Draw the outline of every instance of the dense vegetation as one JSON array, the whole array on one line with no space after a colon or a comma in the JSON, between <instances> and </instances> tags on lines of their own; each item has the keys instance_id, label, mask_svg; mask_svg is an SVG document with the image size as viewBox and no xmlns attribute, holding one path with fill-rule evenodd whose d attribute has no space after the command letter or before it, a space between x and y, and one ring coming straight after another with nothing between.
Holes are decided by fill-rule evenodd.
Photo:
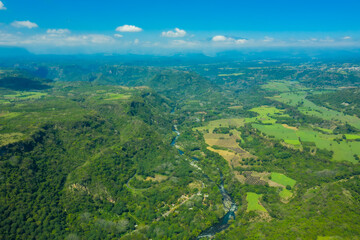
<instances>
[{"instance_id":1,"label":"dense vegetation","mask_svg":"<svg viewBox=\"0 0 360 240\"><path fill-rule=\"evenodd\" d=\"M320 237L333 237L337 239L357 239L360 235L360 172L359 157L360 131L358 80L359 75L352 66L341 63L306 63L278 61L227 62L160 67L107 63L97 64L90 62L69 64L56 62L19 64L16 68L6 68L0 74L0 239L194 239L212 226L219 226L219 221L230 209L229 202L220 191L222 186L236 205L235 218L213 237L219 239L316 239ZM336 91L333 86L353 87Z\"/></svg>"}]
</instances>

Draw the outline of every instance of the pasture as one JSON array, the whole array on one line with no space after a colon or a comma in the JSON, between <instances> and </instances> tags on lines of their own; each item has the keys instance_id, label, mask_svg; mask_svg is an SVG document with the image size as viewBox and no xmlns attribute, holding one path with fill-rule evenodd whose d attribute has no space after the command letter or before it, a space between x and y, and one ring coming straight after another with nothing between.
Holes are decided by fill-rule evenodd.
<instances>
[{"instance_id":1,"label":"pasture","mask_svg":"<svg viewBox=\"0 0 360 240\"><path fill-rule=\"evenodd\" d=\"M37 99L42 98L42 97L47 95L47 93L39 92L34 92L22 91L18 91L14 94L4 95L3 98L9 100L22 100Z\"/></svg>"},{"instance_id":2,"label":"pasture","mask_svg":"<svg viewBox=\"0 0 360 240\"><path fill-rule=\"evenodd\" d=\"M282 201L286 203L293 195L293 189L291 190L286 189L286 185L287 187L288 185L292 188L295 186L296 182L296 180L290 178L280 173L272 172L271 175L271 181L272 181L280 185L281 185L282 190L279 193L279 195Z\"/></svg>"},{"instance_id":3,"label":"pasture","mask_svg":"<svg viewBox=\"0 0 360 240\"><path fill-rule=\"evenodd\" d=\"M325 149L329 151L333 151L333 160L340 161L346 160L344 161L356 162L354 155L360 155L360 141L355 140L360 139L360 135L352 134L345 134L345 140L335 141L337 139L341 139L343 135L337 134L333 134L332 130L323 128L300 127L298 128L282 124L276 123L276 120L271 117L275 114L279 116L286 116L286 114L282 115L282 111L272 107L265 107L255 108L251 110L259 113L259 116L255 118L248 118L244 120L247 122L254 122L252 126L270 137L274 137L276 139L281 140L295 148L301 149L302 143L307 142L311 142L315 144L316 148L321 149ZM260 124L258 120L262 120Z\"/></svg>"},{"instance_id":4,"label":"pasture","mask_svg":"<svg viewBox=\"0 0 360 240\"><path fill-rule=\"evenodd\" d=\"M236 141L240 139L240 133L235 130L232 130L233 135L227 134L222 134L206 133L204 134L205 142L209 145L208 150L215 152L222 156L229 164L230 166L235 167L241 165L242 159L247 158L252 158L250 157L257 158L238 146L240 145ZM219 147L224 149L215 149Z\"/></svg>"},{"instance_id":5,"label":"pasture","mask_svg":"<svg viewBox=\"0 0 360 240\"><path fill-rule=\"evenodd\" d=\"M281 199L286 201L293 196L293 195L292 191L288 190L285 188L283 188L281 192L280 191L279 195L281 198Z\"/></svg>"},{"instance_id":6,"label":"pasture","mask_svg":"<svg viewBox=\"0 0 360 240\"><path fill-rule=\"evenodd\" d=\"M223 156L229 163L239 161L239 159L254 157L239 147L237 140L243 141L241 138L240 132L235 129L230 130L231 134L214 134L213 129L221 127L240 127L247 123L252 123L252 126L268 136L282 141L290 147L297 149L302 149L303 142L310 143L314 143L317 149L325 149L333 152L333 160L338 161L343 161L358 162L353 155L360 155L360 142L356 139L360 139L360 135L352 134L345 134L346 139L342 139L342 135L334 134L331 129L306 127L296 127L285 124L276 123L275 117L291 117L283 112L285 111L274 107L264 106L251 109L251 111L255 112L259 115L251 118L237 119L221 119L208 122L205 126L199 127L192 129L204 132L204 137L206 142L210 147L215 146L219 146L228 149L228 151L223 151L216 150L216 152ZM340 141L335 140L341 139Z\"/></svg>"},{"instance_id":7,"label":"pasture","mask_svg":"<svg viewBox=\"0 0 360 240\"><path fill-rule=\"evenodd\" d=\"M241 165L241 159L239 155L231 151L227 150L215 149L211 147L207 147L207 149L213 152L217 153L221 156L228 162L229 166L233 167L237 167L237 166Z\"/></svg>"},{"instance_id":8,"label":"pasture","mask_svg":"<svg viewBox=\"0 0 360 240\"><path fill-rule=\"evenodd\" d=\"M231 109L243 109L243 106L239 105L235 106L231 106L227 108Z\"/></svg>"},{"instance_id":9,"label":"pasture","mask_svg":"<svg viewBox=\"0 0 360 240\"><path fill-rule=\"evenodd\" d=\"M107 95L106 93L106 96L104 100L117 100L128 99L132 96L131 95L125 94L112 93L108 93Z\"/></svg>"},{"instance_id":10,"label":"pasture","mask_svg":"<svg viewBox=\"0 0 360 240\"><path fill-rule=\"evenodd\" d=\"M9 119L14 118L22 114L19 112L11 112L7 111L5 112L1 112L0 114L0 118L2 118L6 120Z\"/></svg>"},{"instance_id":11,"label":"pasture","mask_svg":"<svg viewBox=\"0 0 360 240\"><path fill-rule=\"evenodd\" d=\"M260 202L260 198L263 196L252 192L247 192L246 201L247 199L247 211L256 211L267 212L267 210L262 206Z\"/></svg>"},{"instance_id":12,"label":"pasture","mask_svg":"<svg viewBox=\"0 0 360 240\"><path fill-rule=\"evenodd\" d=\"M282 185L286 187L288 185L292 187L293 188L295 186L296 182L297 181L288 177L283 174L274 172L272 172L271 175L271 180Z\"/></svg>"},{"instance_id":13,"label":"pasture","mask_svg":"<svg viewBox=\"0 0 360 240\"><path fill-rule=\"evenodd\" d=\"M272 81L268 83L261 86L262 89L273 92L289 92L290 90L291 84L292 86L291 82L287 81Z\"/></svg>"},{"instance_id":14,"label":"pasture","mask_svg":"<svg viewBox=\"0 0 360 240\"><path fill-rule=\"evenodd\" d=\"M296 146L301 144L296 133L297 132L291 129L287 128L286 128L280 124L265 125L257 124L252 124L253 127L259 130L269 136L272 136L276 138L276 139L280 139L284 140L285 143L291 144Z\"/></svg>"},{"instance_id":15,"label":"pasture","mask_svg":"<svg viewBox=\"0 0 360 240\"><path fill-rule=\"evenodd\" d=\"M244 74L245 73L230 73L228 74L218 74L219 77L236 76L240 76Z\"/></svg>"},{"instance_id":16,"label":"pasture","mask_svg":"<svg viewBox=\"0 0 360 240\"><path fill-rule=\"evenodd\" d=\"M317 117L322 119L336 122L341 123L347 123L359 129L360 129L360 118L353 116L347 115L343 113L317 105L310 101L306 99L307 93L305 92L293 92L289 93L281 93L280 95L272 97L270 99L284 103L294 107L296 106L300 112L306 115Z\"/></svg>"},{"instance_id":17,"label":"pasture","mask_svg":"<svg viewBox=\"0 0 360 240\"><path fill-rule=\"evenodd\" d=\"M136 178L139 180L145 181L160 182L164 181L168 179L168 176L163 175L159 174L155 174L155 176L153 177L149 176L145 177L140 175L135 175L135 179Z\"/></svg>"},{"instance_id":18,"label":"pasture","mask_svg":"<svg viewBox=\"0 0 360 240\"><path fill-rule=\"evenodd\" d=\"M203 131L207 131L210 133L212 133L215 128L222 127L227 127L232 126L239 127L244 125L245 121L244 119L234 118L230 119L224 119L214 120L206 123L206 125L201 127L193 128L193 130Z\"/></svg>"},{"instance_id":19,"label":"pasture","mask_svg":"<svg viewBox=\"0 0 360 240\"><path fill-rule=\"evenodd\" d=\"M281 110L274 107L268 106L260 106L262 107L258 107L251 109L251 111L256 113L259 115L256 117L250 118L246 118L245 120L247 123L252 122L256 122L264 124L272 124L276 123L276 119L274 117L278 116L279 117L291 117L287 114L284 114L284 110Z\"/></svg>"},{"instance_id":20,"label":"pasture","mask_svg":"<svg viewBox=\"0 0 360 240\"><path fill-rule=\"evenodd\" d=\"M360 139L360 135L350 134L345 134L346 139L349 140L353 140Z\"/></svg>"},{"instance_id":21,"label":"pasture","mask_svg":"<svg viewBox=\"0 0 360 240\"><path fill-rule=\"evenodd\" d=\"M215 152L222 156L229 164L232 167L236 167L242 165L242 159L247 158L256 158L256 157L243 149L239 145L237 141L243 141L240 132L235 129L231 129L228 134L213 133L215 128L224 127L228 128L231 127L239 127L244 125L245 121L244 119L218 119L220 120L209 121L205 126L199 127L192 129L195 131L200 131L204 133L204 138L207 145L209 145L208 150Z\"/></svg>"}]
</instances>

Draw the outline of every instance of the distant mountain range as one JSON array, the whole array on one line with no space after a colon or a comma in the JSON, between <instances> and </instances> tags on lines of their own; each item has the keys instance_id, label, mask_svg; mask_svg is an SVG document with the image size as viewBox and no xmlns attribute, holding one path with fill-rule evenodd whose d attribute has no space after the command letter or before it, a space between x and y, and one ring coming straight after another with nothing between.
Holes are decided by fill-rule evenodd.
<instances>
[{"instance_id":1,"label":"distant mountain range","mask_svg":"<svg viewBox=\"0 0 360 240\"><path fill-rule=\"evenodd\" d=\"M24 48L18 47L4 46L0 48L0 59L3 58L26 57L36 60L47 59L45 60L54 59L55 55L58 62L66 59L71 61L76 60L93 59L97 59L100 57L102 61L113 61L115 60L128 63L131 62L137 65L149 65L149 61L153 65L171 65L184 63L184 64L204 62L210 62L222 60L249 60L272 59L338 59L338 58L345 59L358 60L359 58L360 49L346 48L339 49L335 48L255 48L251 48L240 50L225 51L212 54L205 54L201 52L197 53L179 53L171 55L152 55L148 54L143 55L137 54L111 54L107 53L89 54L58 55L46 54L34 54Z\"/></svg>"}]
</instances>

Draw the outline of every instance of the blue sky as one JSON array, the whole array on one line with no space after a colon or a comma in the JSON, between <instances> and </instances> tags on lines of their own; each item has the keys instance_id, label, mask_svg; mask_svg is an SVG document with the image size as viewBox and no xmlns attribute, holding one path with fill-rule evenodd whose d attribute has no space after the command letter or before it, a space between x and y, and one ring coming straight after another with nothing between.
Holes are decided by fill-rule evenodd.
<instances>
[{"instance_id":1,"label":"blue sky","mask_svg":"<svg viewBox=\"0 0 360 240\"><path fill-rule=\"evenodd\" d=\"M220 1L186 0L178 1L148 0L144 1L136 0L119 1L67 0L2 0L0 6L0 45L24 47L35 53L94 53L98 52L115 53L141 53L170 54L180 52L202 52L207 53L248 48L299 47L319 47L358 48L360 44L360 1L352 0L333 1L313 0L264 0L232 1L226 0Z\"/></svg>"}]
</instances>

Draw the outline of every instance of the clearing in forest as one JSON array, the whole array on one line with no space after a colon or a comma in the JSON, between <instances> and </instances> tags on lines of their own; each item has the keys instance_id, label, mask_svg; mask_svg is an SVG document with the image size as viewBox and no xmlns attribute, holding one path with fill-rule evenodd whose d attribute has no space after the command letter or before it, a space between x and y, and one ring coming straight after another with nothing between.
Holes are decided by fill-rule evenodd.
<instances>
[{"instance_id":1,"label":"clearing in forest","mask_svg":"<svg viewBox=\"0 0 360 240\"><path fill-rule=\"evenodd\" d=\"M295 130L295 131L299 129L297 127L293 127L286 124L282 124L283 127L293 130Z\"/></svg>"},{"instance_id":2,"label":"clearing in forest","mask_svg":"<svg viewBox=\"0 0 360 240\"><path fill-rule=\"evenodd\" d=\"M232 167L242 166L242 159L249 158L256 158L255 156L246 151L240 147L238 142L243 141L241 137L241 133L235 129L244 125L244 119L219 119L207 123L206 126L194 128L193 130L203 132L206 144L209 145L208 150L215 152L222 156L229 164ZM226 129L225 132L227 133L217 133L214 131L219 129Z\"/></svg>"},{"instance_id":3,"label":"clearing in forest","mask_svg":"<svg viewBox=\"0 0 360 240\"><path fill-rule=\"evenodd\" d=\"M154 177L148 176L145 178L145 177L140 175L136 175L136 177L138 180L151 181L156 182L160 182L164 181L168 179L168 176L163 175L159 174L155 174Z\"/></svg>"},{"instance_id":4,"label":"clearing in forest","mask_svg":"<svg viewBox=\"0 0 360 240\"><path fill-rule=\"evenodd\" d=\"M295 186L296 182L296 180L290 178L284 175L284 174L272 172L271 175L271 181L272 181L281 185L282 189L280 193L279 194L283 202L288 202L288 201L293 195L293 187ZM290 186L291 188L292 189L287 189L286 186Z\"/></svg>"},{"instance_id":5,"label":"clearing in forest","mask_svg":"<svg viewBox=\"0 0 360 240\"><path fill-rule=\"evenodd\" d=\"M125 94L112 93L108 93L108 95L107 93L104 100L117 100L128 99L132 96L131 95Z\"/></svg>"},{"instance_id":6,"label":"clearing in forest","mask_svg":"<svg viewBox=\"0 0 360 240\"><path fill-rule=\"evenodd\" d=\"M23 138L24 134L23 134L19 132L14 132L16 133L8 133L0 134L0 147L3 146L5 146L9 144L17 142L24 139Z\"/></svg>"},{"instance_id":7,"label":"clearing in forest","mask_svg":"<svg viewBox=\"0 0 360 240\"><path fill-rule=\"evenodd\" d=\"M283 140L285 143L290 144L296 146L300 146L300 142L295 130L291 129L285 127L280 124L265 125L259 124L252 124L253 127L259 130L269 136L274 138Z\"/></svg>"},{"instance_id":8,"label":"clearing in forest","mask_svg":"<svg viewBox=\"0 0 360 240\"><path fill-rule=\"evenodd\" d=\"M360 142L356 139L360 139L360 135L350 134L345 134L345 140L341 134L325 134L321 132L314 129L301 127L296 130L289 129L284 127L280 124L267 125L255 124L251 125L256 128L270 137L274 137L276 139L284 141L284 143L292 145L296 148L300 148L301 145L312 143L315 148L321 149L325 149L333 152L333 160L338 161L348 161L356 163L354 155L360 155Z\"/></svg>"},{"instance_id":9,"label":"clearing in forest","mask_svg":"<svg viewBox=\"0 0 360 240\"><path fill-rule=\"evenodd\" d=\"M345 138L340 134L334 134L332 130L318 127L313 129L311 126L303 127L296 127L285 124L276 123L276 117L289 117L288 115L283 113L283 111L272 107L263 106L250 110L256 112L260 115L255 118L245 118L246 122L252 123L252 126L268 136L268 137L277 139L283 141L286 146L298 149L302 149L303 145L312 145L313 147L320 149L325 149L333 152L333 160L338 161L348 161L356 163L355 155L360 155L360 136L355 134L344 134Z\"/></svg>"},{"instance_id":10,"label":"clearing in forest","mask_svg":"<svg viewBox=\"0 0 360 240\"><path fill-rule=\"evenodd\" d=\"M351 125L359 129L360 129L360 118L353 116L347 115L341 112L336 111L325 107L319 106L310 101L306 99L307 93L305 92L292 92L290 93L283 93L277 96L271 97L270 99L284 103L297 108L300 112L306 115L317 117L322 119L342 123L346 122Z\"/></svg>"},{"instance_id":11,"label":"clearing in forest","mask_svg":"<svg viewBox=\"0 0 360 240\"><path fill-rule=\"evenodd\" d=\"M204 126L195 128L192 130L205 131L209 133L212 133L215 128L224 127L228 128L229 126L239 127L243 126L245 122L244 119L234 118L232 119L224 119L214 120L209 122Z\"/></svg>"},{"instance_id":12,"label":"clearing in forest","mask_svg":"<svg viewBox=\"0 0 360 240\"><path fill-rule=\"evenodd\" d=\"M243 109L243 106L239 105L235 105L237 106L233 106L227 107L230 109Z\"/></svg>"},{"instance_id":13,"label":"clearing in forest","mask_svg":"<svg viewBox=\"0 0 360 240\"><path fill-rule=\"evenodd\" d=\"M228 74L218 74L219 77L234 76L240 76L244 74L245 73L230 73Z\"/></svg>"},{"instance_id":14,"label":"clearing in forest","mask_svg":"<svg viewBox=\"0 0 360 240\"><path fill-rule=\"evenodd\" d=\"M3 97L4 99L13 100L25 100L34 99L38 99L42 97L47 95L47 93L40 92L22 91L16 91L15 94L5 95Z\"/></svg>"},{"instance_id":15,"label":"clearing in forest","mask_svg":"<svg viewBox=\"0 0 360 240\"><path fill-rule=\"evenodd\" d=\"M271 175L271 180L282 185L286 187L288 184L292 189L295 186L296 182L297 181L288 177L283 174L274 172L272 172Z\"/></svg>"},{"instance_id":16,"label":"clearing in forest","mask_svg":"<svg viewBox=\"0 0 360 240\"><path fill-rule=\"evenodd\" d=\"M258 194L251 192L247 192L246 201L247 199L247 211L256 211L267 212L267 211L261 204L259 199L262 197L262 194Z\"/></svg>"},{"instance_id":17,"label":"clearing in forest","mask_svg":"<svg viewBox=\"0 0 360 240\"><path fill-rule=\"evenodd\" d=\"M306 90L308 89L303 86L301 86L298 82L294 81L279 80L275 81L277 80L269 82L268 83L261 86L261 88L267 91L272 92L288 92L296 90L298 91L301 90Z\"/></svg>"},{"instance_id":18,"label":"clearing in forest","mask_svg":"<svg viewBox=\"0 0 360 240\"><path fill-rule=\"evenodd\" d=\"M241 148L236 140L240 140L239 135L235 134L229 135L231 134L219 134L207 133L204 134L205 142L209 145L208 149L221 155L228 162L230 166L235 167L242 165L242 159L249 158L257 158L253 155Z\"/></svg>"},{"instance_id":19,"label":"clearing in forest","mask_svg":"<svg viewBox=\"0 0 360 240\"><path fill-rule=\"evenodd\" d=\"M207 147L207 149L216 153L217 153L223 157L228 163L233 168L238 166L242 166L242 157L247 156L252 156L252 155L246 152L246 153L241 155L231 151L227 150L215 149L211 147Z\"/></svg>"},{"instance_id":20,"label":"clearing in forest","mask_svg":"<svg viewBox=\"0 0 360 240\"><path fill-rule=\"evenodd\" d=\"M251 109L251 111L256 113L259 115L256 117L251 118L247 118L244 120L248 123L250 123L255 122L253 123L267 124L271 125L276 123L276 117L290 117L288 114L284 113L284 110L275 108L276 107L268 106L260 106L262 107L258 107Z\"/></svg>"}]
</instances>

